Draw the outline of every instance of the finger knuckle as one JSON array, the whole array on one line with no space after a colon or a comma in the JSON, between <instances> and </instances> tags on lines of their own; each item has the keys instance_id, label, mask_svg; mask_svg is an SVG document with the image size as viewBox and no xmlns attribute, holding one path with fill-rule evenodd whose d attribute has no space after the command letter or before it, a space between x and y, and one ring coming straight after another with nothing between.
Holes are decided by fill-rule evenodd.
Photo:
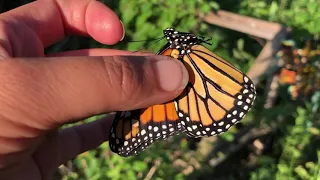
<instances>
[{"instance_id":1,"label":"finger knuckle","mask_svg":"<svg viewBox=\"0 0 320 180\"><path fill-rule=\"evenodd\" d=\"M114 89L121 100L133 100L137 98L138 94L140 94L141 90L141 84L143 84L143 77L139 74L143 72L140 69L140 73L131 61L127 59L122 57L112 57L112 59L107 60L103 61L105 62L105 66L107 78L107 82L109 86Z\"/></svg>"}]
</instances>

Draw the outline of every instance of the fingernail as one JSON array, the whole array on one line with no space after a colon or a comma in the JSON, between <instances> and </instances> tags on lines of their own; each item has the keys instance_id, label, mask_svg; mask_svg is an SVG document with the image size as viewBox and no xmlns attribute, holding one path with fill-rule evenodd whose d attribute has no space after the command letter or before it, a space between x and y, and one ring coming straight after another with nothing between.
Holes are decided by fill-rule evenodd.
<instances>
[{"instance_id":1,"label":"fingernail","mask_svg":"<svg viewBox=\"0 0 320 180\"><path fill-rule=\"evenodd\" d=\"M166 91L170 91L181 90L185 88L188 82L189 78L188 73L186 69L183 64L178 62L178 60L160 60L155 62L155 67L157 72L159 84L162 89Z\"/></svg>"},{"instance_id":2,"label":"fingernail","mask_svg":"<svg viewBox=\"0 0 320 180\"><path fill-rule=\"evenodd\" d=\"M121 25L122 23L123 33L122 38L119 40L122 41L124 39L125 35L125 29L122 21L120 20Z\"/></svg>"}]
</instances>

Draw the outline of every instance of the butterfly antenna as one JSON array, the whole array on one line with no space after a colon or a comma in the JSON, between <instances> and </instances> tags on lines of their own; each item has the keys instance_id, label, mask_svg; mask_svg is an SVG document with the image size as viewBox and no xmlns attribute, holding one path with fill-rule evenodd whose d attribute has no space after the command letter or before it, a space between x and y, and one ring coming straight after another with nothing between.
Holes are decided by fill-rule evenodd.
<instances>
[{"instance_id":1,"label":"butterfly antenna","mask_svg":"<svg viewBox=\"0 0 320 180\"><path fill-rule=\"evenodd\" d=\"M144 47L136 51L134 51L134 53L138 52L151 46L152 45L157 43L165 38L165 36L155 39L154 40L153 38L154 42L147 46L142 46Z\"/></svg>"},{"instance_id":2,"label":"butterfly antenna","mask_svg":"<svg viewBox=\"0 0 320 180\"><path fill-rule=\"evenodd\" d=\"M212 37L206 39L204 36L197 36L200 40L202 42L209 45L213 45L212 44L211 42L208 42L212 40Z\"/></svg>"},{"instance_id":3,"label":"butterfly antenna","mask_svg":"<svg viewBox=\"0 0 320 180\"><path fill-rule=\"evenodd\" d=\"M204 40L206 44L210 45L214 44L212 42L208 42L212 40L212 37L211 37L209 38L208 38Z\"/></svg>"},{"instance_id":4,"label":"butterfly antenna","mask_svg":"<svg viewBox=\"0 0 320 180\"><path fill-rule=\"evenodd\" d=\"M123 42L143 42L150 41L154 41L164 38L162 37L154 39L140 40L125 40L127 39L123 40L121 41Z\"/></svg>"}]
</instances>

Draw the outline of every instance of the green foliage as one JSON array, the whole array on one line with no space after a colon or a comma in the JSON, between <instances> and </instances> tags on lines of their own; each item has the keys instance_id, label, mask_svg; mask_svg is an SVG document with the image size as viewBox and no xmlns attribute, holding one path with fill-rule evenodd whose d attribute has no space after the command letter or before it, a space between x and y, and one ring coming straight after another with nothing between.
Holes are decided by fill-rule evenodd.
<instances>
[{"instance_id":1,"label":"green foliage","mask_svg":"<svg viewBox=\"0 0 320 180\"><path fill-rule=\"evenodd\" d=\"M278 171L276 175L277 179L282 179L286 177L291 177L295 179L297 178L295 172L298 175L305 175L305 170L300 164L299 166L299 161L306 158L304 152L308 150L308 146L310 143L312 137L312 133L308 131L308 125L307 127L308 122L312 121L308 110L299 107L297 110L297 115L294 126L288 126L288 133L286 137L283 141L284 141L283 151L278 165ZM305 179L303 176L300 176L300 178Z\"/></svg>"},{"instance_id":2,"label":"green foliage","mask_svg":"<svg viewBox=\"0 0 320 180\"><path fill-rule=\"evenodd\" d=\"M269 156L263 156L259 157L259 161L260 167L251 173L251 179L301 179L305 180L310 179L318 179L319 177L320 164L318 160L320 158L319 154L320 152L318 143L320 136L319 129L319 125L312 116L313 115L312 110L310 105L307 109L300 107L297 108L295 123L291 125L287 124L283 133L284 135L279 140L279 144L281 153L278 161L277 156L273 157Z\"/></svg>"},{"instance_id":3,"label":"green foliage","mask_svg":"<svg viewBox=\"0 0 320 180\"><path fill-rule=\"evenodd\" d=\"M135 40L154 39L162 36L162 31L169 27L174 27L179 30L190 31L195 31L199 35L203 35L208 36L207 32L208 26L201 23L198 19L198 12L204 14L219 7L217 3L213 2L208 3L204 1L182 1L184 0L168 1L164 0L160 1L148 1L144 0L130 1L120 0L116 6L118 7L117 11L126 29L126 40ZM155 44L150 47L148 46L154 42L152 40L140 43L129 43L124 47L128 50L139 50L142 46L151 48L152 52L157 52L162 47L164 42ZM108 5L114 5L106 1L104 2Z\"/></svg>"},{"instance_id":4,"label":"green foliage","mask_svg":"<svg viewBox=\"0 0 320 180\"><path fill-rule=\"evenodd\" d=\"M258 163L262 166L250 174L250 179L253 180L266 180L275 179L275 174L277 170L277 163L275 159L271 157L267 156L261 156L259 159Z\"/></svg>"},{"instance_id":5,"label":"green foliage","mask_svg":"<svg viewBox=\"0 0 320 180\"><path fill-rule=\"evenodd\" d=\"M272 0L268 1L252 0L247 0L240 3L240 13L263 19L270 21L280 22L288 26L293 28L295 38L306 38L302 36L314 37L319 38L320 32L320 26L319 28L320 20L320 2L317 0Z\"/></svg>"},{"instance_id":6,"label":"green foliage","mask_svg":"<svg viewBox=\"0 0 320 180\"><path fill-rule=\"evenodd\" d=\"M125 179L134 180L143 178L150 174L152 167L158 171L153 172L153 176L157 177L157 179L168 179L172 178L178 180L183 179L184 175L178 172L176 169L172 168L172 158L170 152L163 151L165 150L167 145L172 143L165 143L157 144L144 153L142 153L135 157L123 158L117 155L111 154L110 150L107 143L104 143L95 150L86 152L77 157L73 162L73 164L76 168L78 173L77 174L71 173L63 175L65 180L80 179L88 179L92 180L105 179ZM181 145L176 147L170 150L179 149L184 149Z\"/></svg>"}]
</instances>

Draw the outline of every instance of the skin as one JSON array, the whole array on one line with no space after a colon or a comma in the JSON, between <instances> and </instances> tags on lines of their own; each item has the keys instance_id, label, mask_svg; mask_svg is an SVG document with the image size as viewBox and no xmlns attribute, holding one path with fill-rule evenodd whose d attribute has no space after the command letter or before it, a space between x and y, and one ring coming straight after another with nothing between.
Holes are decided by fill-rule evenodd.
<instances>
[{"instance_id":1,"label":"skin","mask_svg":"<svg viewBox=\"0 0 320 180\"><path fill-rule=\"evenodd\" d=\"M61 130L57 129L64 124L71 123L95 115L109 112L136 109L168 101L179 95L186 84L188 75L183 65L178 61L162 56L107 49L89 49L55 53L48 55L44 54L44 48L49 46L61 40L68 34L83 36L89 36L101 43L112 45L117 43L122 39L124 32L122 24L117 16L112 10L95 0L40 0L0 14L0 140L0 177L4 179L51 179L52 175L58 166L81 153L94 148L108 140L108 135L112 120L112 115L94 122Z\"/></svg>"}]
</instances>

